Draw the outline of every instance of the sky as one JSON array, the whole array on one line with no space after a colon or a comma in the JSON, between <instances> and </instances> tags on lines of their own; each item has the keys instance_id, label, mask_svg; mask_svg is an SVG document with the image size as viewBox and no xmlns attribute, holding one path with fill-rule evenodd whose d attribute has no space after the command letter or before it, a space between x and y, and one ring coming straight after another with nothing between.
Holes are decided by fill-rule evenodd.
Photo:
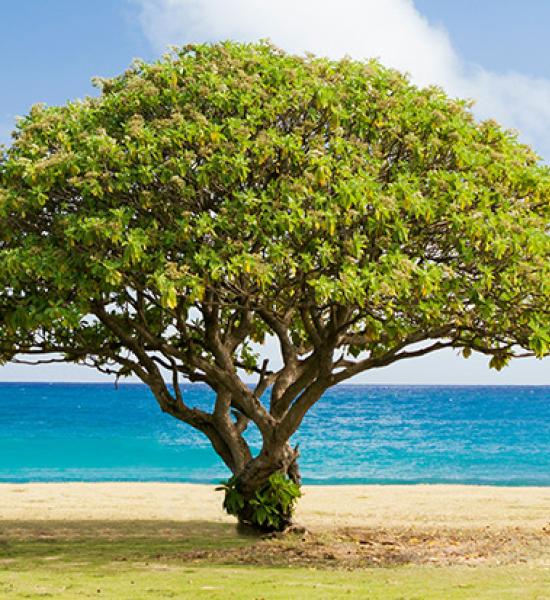
<instances>
[{"instance_id":1,"label":"sky","mask_svg":"<svg viewBox=\"0 0 550 600\"><path fill-rule=\"evenodd\" d=\"M417 85L440 84L451 96L470 97L476 102L474 109L477 118L493 118L519 132L520 139L532 145L546 162L550 161L550 38L546 32L550 17L549 0L305 0L67 0L2 0L0 7L0 143L8 144L16 117L27 113L33 103L61 104L71 99L97 94L90 81L93 76L109 77L120 73L137 57L152 61L171 44L232 39L247 41L269 38L280 47L293 52L309 51L332 57L348 55L358 59L376 57L389 66L408 72ZM491 384L550 384L550 360L521 359L499 373L487 370L487 358L475 355L465 361L449 350L364 374L354 382L384 383ZM70 365L29 367L9 365L0 368L0 381L29 380L92 381L104 379L91 370Z\"/></svg>"}]
</instances>

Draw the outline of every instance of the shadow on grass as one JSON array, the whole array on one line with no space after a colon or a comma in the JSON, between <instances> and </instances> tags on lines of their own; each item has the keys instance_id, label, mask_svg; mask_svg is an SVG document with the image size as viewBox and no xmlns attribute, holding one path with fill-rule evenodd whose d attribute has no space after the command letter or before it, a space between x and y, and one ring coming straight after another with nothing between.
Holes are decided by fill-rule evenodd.
<instances>
[{"instance_id":1,"label":"shadow on grass","mask_svg":"<svg viewBox=\"0 0 550 600\"><path fill-rule=\"evenodd\" d=\"M525 531L510 528L500 530L486 529L466 530L442 528L435 530L423 530L419 528L373 529L347 529L263 539L253 532L240 530L235 524L206 521L147 521L139 520L61 521L0 521L0 570L29 571L38 567L59 570L97 569L118 570L130 567L162 568L185 564L200 564L250 565L267 567L292 566L357 569L403 565L500 565L533 562L544 563L550 558L547 532Z\"/></svg>"},{"instance_id":2,"label":"shadow on grass","mask_svg":"<svg viewBox=\"0 0 550 600\"><path fill-rule=\"evenodd\" d=\"M145 562L149 560L174 558L191 551L211 552L241 548L256 543L259 537L252 532L239 529L233 524L199 521L182 522L174 521L148 521L136 520L116 521L100 520L64 521L0 521L0 568L32 568L46 560L52 569L58 564L65 567L69 564L97 566L118 561Z\"/></svg>"}]
</instances>

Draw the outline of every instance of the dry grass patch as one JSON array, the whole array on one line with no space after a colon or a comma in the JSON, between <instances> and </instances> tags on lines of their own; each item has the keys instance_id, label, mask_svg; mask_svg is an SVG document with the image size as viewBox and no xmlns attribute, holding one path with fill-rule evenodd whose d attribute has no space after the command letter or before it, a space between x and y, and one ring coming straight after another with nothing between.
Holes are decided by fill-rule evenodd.
<instances>
[{"instance_id":1,"label":"dry grass patch","mask_svg":"<svg viewBox=\"0 0 550 600\"><path fill-rule=\"evenodd\" d=\"M210 561L267 566L316 566L352 569L378 566L419 565L435 565L442 566L487 564L492 566L531 563L550 566L550 536L549 532L515 529L481 529L477 530L437 529L346 529L322 534L290 535L273 537L235 548L217 549L201 549L183 553L178 557L185 561Z\"/></svg>"}]
</instances>

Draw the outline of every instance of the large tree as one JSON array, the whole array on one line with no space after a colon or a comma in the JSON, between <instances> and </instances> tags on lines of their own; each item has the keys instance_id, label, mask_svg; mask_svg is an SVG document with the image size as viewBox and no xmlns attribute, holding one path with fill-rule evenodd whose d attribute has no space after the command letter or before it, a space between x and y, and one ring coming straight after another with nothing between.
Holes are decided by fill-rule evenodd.
<instances>
[{"instance_id":1,"label":"large tree","mask_svg":"<svg viewBox=\"0 0 550 600\"><path fill-rule=\"evenodd\" d=\"M82 363L117 376L137 375L150 388L162 410L204 433L234 476L226 485L226 509L258 527L280 529L290 521L298 481L297 452L289 442L305 415L328 388L365 371L446 348L482 352L497 369L519 354L545 355L549 348L549 214L550 172L527 147L492 121L476 122L466 102L450 99L438 88L418 89L404 76L375 62L337 61L288 55L267 44L226 44L186 46L152 64L137 62L118 78L98 81L101 95L58 107L35 106L18 124L12 145L0 156L0 359L5 362L36 354L35 360ZM206 383L216 394L210 411L189 406L179 384L182 380ZM257 350L268 335L278 340L282 366L275 368ZM262 449L254 456L244 433L252 425L261 433ZM242 378L244 370L257 376L251 387Z\"/></svg>"}]
</instances>

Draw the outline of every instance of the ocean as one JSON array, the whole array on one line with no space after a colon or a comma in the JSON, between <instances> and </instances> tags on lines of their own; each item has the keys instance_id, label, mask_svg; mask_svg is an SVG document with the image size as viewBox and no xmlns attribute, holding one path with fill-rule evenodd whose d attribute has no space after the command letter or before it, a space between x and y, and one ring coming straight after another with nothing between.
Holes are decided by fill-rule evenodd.
<instances>
[{"instance_id":1,"label":"ocean","mask_svg":"<svg viewBox=\"0 0 550 600\"><path fill-rule=\"evenodd\" d=\"M374 483L448 483L543 486L550 486L550 386L392 386L343 385L330 389L306 417L293 442L301 445L300 465L305 484ZM123 384L116 390L112 384L0 383L0 482L55 481L163 481L218 482L229 474L202 434L162 413L148 389L143 385ZM212 402L212 394L206 386L194 384L183 387L188 403L205 408ZM252 431L248 438L254 447L258 447L259 437Z\"/></svg>"}]
</instances>

